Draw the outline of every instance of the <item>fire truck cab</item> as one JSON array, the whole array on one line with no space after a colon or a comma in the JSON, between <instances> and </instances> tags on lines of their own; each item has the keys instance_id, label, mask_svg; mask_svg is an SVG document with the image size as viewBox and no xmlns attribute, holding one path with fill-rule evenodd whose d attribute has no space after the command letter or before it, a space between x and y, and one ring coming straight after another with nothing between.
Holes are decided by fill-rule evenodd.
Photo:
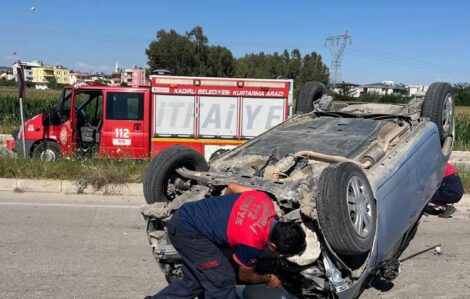
<instances>
[{"instance_id":1,"label":"fire truck cab","mask_svg":"<svg viewBox=\"0 0 470 299\"><path fill-rule=\"evenodd\" d=\"M131 87L88 85L67 86L59 97L57 105L48 112L40 114L26 121L24 128L26 156L38 158L42 160L54 160L62 156L72 155L114 158L150 159L166 148L179 144L195 149L208 159L218 150L232 148L278 124L287 119L292 98L293 80L269 80L195 77L163 76L151 76L151 87ZM10 147L23 156L21 131Z\"/></svg>"}]
</instances>

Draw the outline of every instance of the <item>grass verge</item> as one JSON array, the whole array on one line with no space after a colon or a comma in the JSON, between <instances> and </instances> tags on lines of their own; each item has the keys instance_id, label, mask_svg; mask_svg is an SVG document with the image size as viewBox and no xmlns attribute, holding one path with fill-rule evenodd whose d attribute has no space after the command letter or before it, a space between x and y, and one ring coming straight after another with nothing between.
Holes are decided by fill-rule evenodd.
<instances>
[{"instance_id":1,"label":"grass verge","mask_svg":"<svg viewBox=\"0 0 470 299\"><path fill-rule=\"evenodd\" d=\"M32 159L19 159L7 157L0 157L0 177L5 178L42 179L53 179L79 181L91 185L97 190L107 184L141 183L146 169L148 165L148 161L119 160L104 160L100 159L84 160L74 160L62 159L55 162L44 162Z\"/></svg>"},{"instance_id":2,"label":"grass verge","mask_svg":"<svg viewBox=\"0 0 470 299\"><path fill-rule=\"evenodd\" d=\"M464 188L464 192L466 193L470 193L470 170L466 169L467 170L459 170L458 173L460 177Z\"/></svg>"}]
</instances>

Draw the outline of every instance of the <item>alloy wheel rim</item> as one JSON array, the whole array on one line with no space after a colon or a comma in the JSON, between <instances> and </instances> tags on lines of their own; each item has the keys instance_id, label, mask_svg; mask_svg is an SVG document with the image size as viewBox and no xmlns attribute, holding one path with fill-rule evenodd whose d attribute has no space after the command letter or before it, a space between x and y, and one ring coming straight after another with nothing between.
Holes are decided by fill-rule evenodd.
<instances>
[{"instance_id":1,"label":"alloy wheel rim","mask_svg":"<svg viewBox=\"0 0 470 299\"><path fill-rule=\"evenodd\" d=\"M349 218L354 229L357 234L361 237L367 237L371 231L372 223L372 216L371 201L369 192L367 191L365 182L360 177L356 176L352 176L348 182L347 191L347 202L348 208Z\"/></svg>"},{"instance_id":2,"label":"alloy wheel rim","mask_svg":"<svg viewBox=\"0 0 470 299\"><path fill-rule=\"evenodd\" d=\"M453 116L454 112L453 99L451 94L449 93L446 97L444 101L442 113L442 126L443 130L445 133L449 132L453 122Z\"/></svg>"}]
</instances>

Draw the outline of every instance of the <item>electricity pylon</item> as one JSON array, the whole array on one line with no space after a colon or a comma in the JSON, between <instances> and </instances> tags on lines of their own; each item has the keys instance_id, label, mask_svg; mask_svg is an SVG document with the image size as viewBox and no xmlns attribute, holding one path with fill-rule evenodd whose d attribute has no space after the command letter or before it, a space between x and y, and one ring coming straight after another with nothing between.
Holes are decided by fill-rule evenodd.
<instances>
[{"instance_id":1,"label":"electricity pylon","mask_svg":"<svg viewBox=\"0 0 470 299\"><path fill-rule=\"evenodd\" d=\"M330 81L332 85L335 85L341 81L341 65L344 52L346 45L351 44L352 39L347 30L344 34L335 36L329 36L325 41L325 46L330 51L331 58Z\"/></svg>"}]
</instances>

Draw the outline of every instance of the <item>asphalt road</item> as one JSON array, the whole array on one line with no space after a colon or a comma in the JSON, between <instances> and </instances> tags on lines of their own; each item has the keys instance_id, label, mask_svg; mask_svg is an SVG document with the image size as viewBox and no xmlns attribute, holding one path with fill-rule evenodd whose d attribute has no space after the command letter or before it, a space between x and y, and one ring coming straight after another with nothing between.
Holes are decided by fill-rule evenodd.
<instances>
[{"instance_id":1,"label":"asphalt road","mask_svg":"<svg viewBox=\"0 0 470 299\"><path fill-rule=\"evenodd\" d=\"M22 194L1 192L0 197L0 298L69 298L73 297L84 298L141 298L154 293L165 285L164 278L158 271L157 266L149 248L145 232L145 224L139 210L144 200L138 197L119 197L26 193Z\"/></svg>"},{"instance_id":2,"label":"asphalt road","mask_svg":"<svg viewBox=\"0 0 470 299\"><path fill-rule=\"evenodd\" d=\"M71 297L88 298L142 298L146 295L154 293L166 284L150 252L145 233L145 225L138 209L144 202L142 197L130 197L75 195L0 192L0 298L23 298L40 297L67 298ZM440 298L470 298L470 199L468 195L452 219L429 217L423 219L416 238L403 257L436 244L442 244L443 255L435 255L429 252L403 263L401 275L394 281L394 287L387 289L392 285L382 285L380 290L372 288L363 293L365 298L401 298L405 297Z\"/></svg>"}]
</instances>

